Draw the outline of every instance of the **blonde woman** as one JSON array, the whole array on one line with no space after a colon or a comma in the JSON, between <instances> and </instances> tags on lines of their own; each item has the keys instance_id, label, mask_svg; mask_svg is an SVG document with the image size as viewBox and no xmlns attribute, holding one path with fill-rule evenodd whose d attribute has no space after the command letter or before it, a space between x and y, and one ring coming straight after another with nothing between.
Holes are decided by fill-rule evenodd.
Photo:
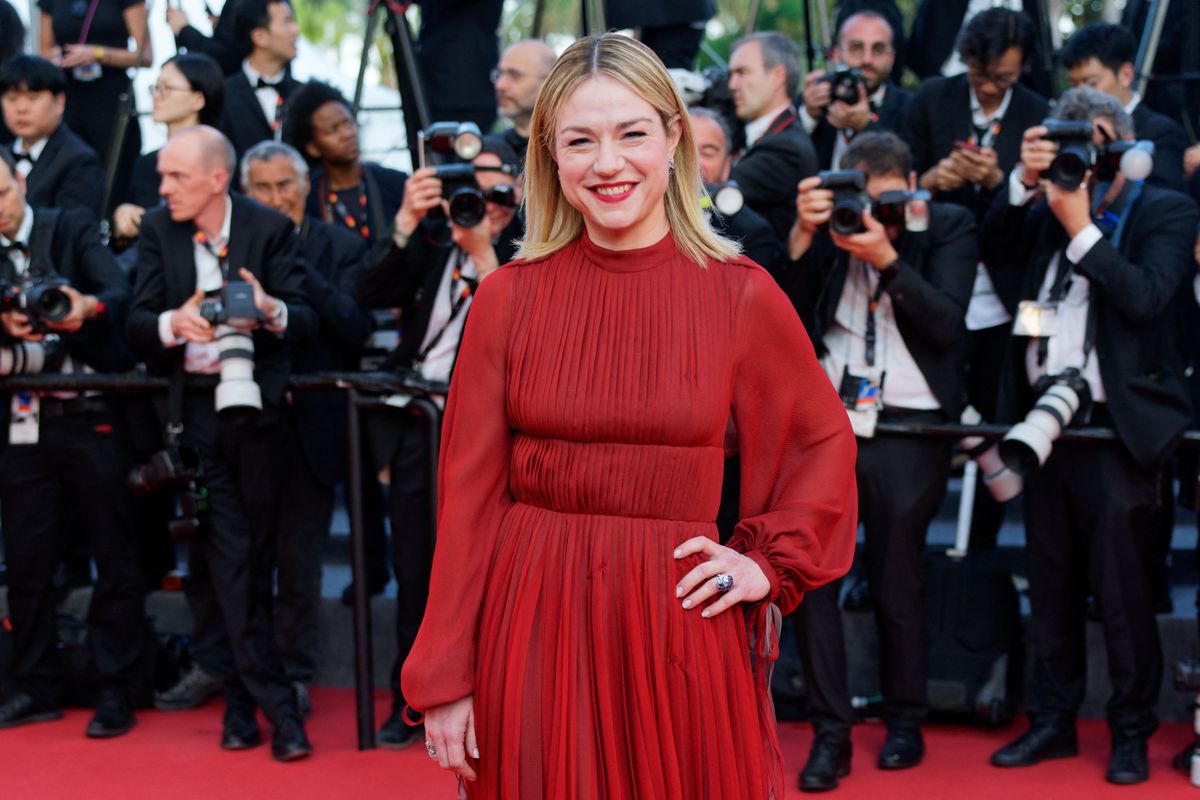
<instances>
[{"instance_id":1,"label":"blonde woman","mask_svg":"<svg viewBox=\"0 0 1200 800\"><path fill-rule=\"evenodd\" d=\"M789 611L805 592L844 574L852 558L855 526L854 437L793 308L767 274L708 228L701 213L697 155L685 108L658 57L632 39L610 34L578 41L561 56L539 93L532 121L526 174L528 231L518 261L493 273L479 287L461 348L443 430L437 546L427 613L402 675L407 703L424 713L428 754L461 777L468 798L783 798L782 771L764 672L772 653L771 603ZM722 477L723 442L731 415L743 464L741 522L728 547L718 545L715 521Z\"/></svg>"}]
</instances>

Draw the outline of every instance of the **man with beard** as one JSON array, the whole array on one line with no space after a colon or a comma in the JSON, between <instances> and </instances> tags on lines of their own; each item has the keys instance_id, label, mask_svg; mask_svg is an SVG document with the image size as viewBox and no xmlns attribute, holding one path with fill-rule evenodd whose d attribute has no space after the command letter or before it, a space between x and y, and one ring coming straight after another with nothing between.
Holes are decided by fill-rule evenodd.
<instances>
[{"instance_id":1,"label":"man with beard","mask_svg":"<svg viewBox=\"0 0 1200 800\"><path fill-rule=\"evenodd\" d=\"M529 127L534 104L541 86L556 59L554 51L541 40L531 39L515 43L504 52L497 67L490 75L495 88L498 113L513 124L503 134L504 140L513 147L522 163L528 144Z\"/></svg>"}]
</instances>

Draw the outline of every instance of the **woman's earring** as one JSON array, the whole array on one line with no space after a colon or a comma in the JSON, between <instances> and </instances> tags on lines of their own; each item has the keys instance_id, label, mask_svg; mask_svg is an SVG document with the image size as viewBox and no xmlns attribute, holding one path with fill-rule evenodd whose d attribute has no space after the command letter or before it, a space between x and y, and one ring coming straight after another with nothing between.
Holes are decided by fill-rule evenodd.
<instances>
[{"instance_id":1,"label":"woman's earring","mask_svg":"<svg viewBox=\"0 0 1200 800\"><path fill-rule=\"evenodd\" d=\"M669 176L673 176L675 172L676 168L675 161L673 157L669 158L667 163Z\"/></svg>"}]
</instances>

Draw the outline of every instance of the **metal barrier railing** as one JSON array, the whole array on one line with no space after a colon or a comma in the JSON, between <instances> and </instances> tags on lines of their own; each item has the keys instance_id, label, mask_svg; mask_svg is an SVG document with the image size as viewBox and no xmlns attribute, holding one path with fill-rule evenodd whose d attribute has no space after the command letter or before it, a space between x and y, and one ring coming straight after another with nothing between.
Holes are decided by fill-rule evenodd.
<instances>
[{"instance_id":1,"label":"metal barrier railing","mask_svg":"<svg viewBox=\"0 0 1200 800\"><path fill-rule=\"evenodd\" d=\"M415 413L426 420L429 472L430 519L437 522L437 475L442 412L432 398L448 394L447 384L425 382L410 375L382 372L325 372L290 377L288 390L304 392L345 391L348 397L349 475L347 498L350 522L351 569L354 589L353 604L356 715L358 748L364 750L375 748L373 695L374 679L370 600L367 587L363 513L362 412L368 410ZM118 394L166 392L168 380L143 373L121 374L33 375L0 378L0 390L71 391L95 390ZM1005 425L917 424L879 422L876 435L962 439L966 435L999 440L1010 428ZM1058 441L1097 442L1116 440L1115 431L1109 428L1069 428L1063 431ZM1200 446L1200 429L1185 432L1181 443L1187 446Z\"/></svg>"}]
</instances>

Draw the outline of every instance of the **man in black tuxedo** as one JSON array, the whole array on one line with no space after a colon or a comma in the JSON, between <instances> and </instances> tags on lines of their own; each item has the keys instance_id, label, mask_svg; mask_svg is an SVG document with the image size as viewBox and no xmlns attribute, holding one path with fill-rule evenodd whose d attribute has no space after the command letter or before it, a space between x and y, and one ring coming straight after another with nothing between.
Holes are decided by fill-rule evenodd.
<instances>
[{"instance_id":1,"label":"man in black tuxedo","mask_svg":"<svg viewBox=\"0 0 1200 800\"><path fill-rule=\"evenodd\" d=\"M271 564L278 467L277 424L290 367L290 344L304 345L314 337L317 323L304 298L304 277L291 220L246 198L228 196L228 184L236 163L231 145L217 130L202 125L176 134L160 152L158 163L164 206L143 216L134 299L127 326L130 341L153 372L182 379L187 373L189 388L182 405L183 441L197 450L211 509L209 522L190 543L189 599L198 632L223 628L230 641L235 669L224 677L227 706L221 745L229 750L251 747L262 742L253 710L257 704L275 727L271 754L281 762L307 756L311 751L271 635ZM252 421L217 413L212 392L197 390L222 367L215 329L199 312L205 295L220 292L227 282L240 279L251 285L262 323L252 331L254 382L261 392L261 410Z\"/></svg>"},{"instance_id":2,"label":"man in black tuxedo","mask_svg":"<svg viewBox=\"0 0 1200 800\"><path fill-rule=\"evenodd\" d=\"M895 60L892 28L885 17L872 11L863 11L847 18L838 31L837 43L829 55L831 62L859 70L863 79L856 84L857 100L852 103L834 99L826 70L815 70L806 75L800 119L813 141L821 169L829 169L838 162L853 136L866 130L899 131L912 97L911 93L888 80Z\"/></svg>"},{"instance_id":3,"label":"man in black tuxedo","mask_svg":"<svg viewBox=\"0 0 1200 800\"><path fill-rule=\"evenodd\" d=\"M285 102L299 85L287 68L295 56L299 32L289 0L236 0L234 38L247 54L239 70L226 79L224 105L218 127L232 143L239 159L257 142L267 140L280 141Z\"/></svg>"},{"instance_id":4,"label":"man in black tuxedo","mask_svg":"<svg viewBox=\"0 0 1200 800\"><path fill-rule=\"evenodd\" d=\"M429 211L445 207L442 184L432 167L416 171L408 183L403 204L395 218L391 240L374 244L355 293L360 306L371 308L401 308L405 326L401 342L384 367L409 372L426 381L448 384L475 288L489 273L512 258L522 228L516 213L516 154L501 136L486 136L481 154L475 158L476 182L487 198L485 218L472 228L429 218ZM393 707L375 739L382 747L401 748L418 739L418 730L404 723L400 676L403 663L412 647L425 610L433 554L434 522L430 517L428 436L424 422L407 415L388 414L371 420L370 440L377 468L390 474L389 496L394 570L398 586L396 619L397 657L392 673Z\"/></svg>"},{"instance_id":5,"label":"man in black tuxedo","mask_svg":"<svg viewBox=\"0 0 1200 800\"><path fill-rule=\"evenodd\" d=\"M40 57L19 54L0 67L0 96L6 125L16 138L12 151L19 172L26 180L29 201L34 207L83 209L100 219L105 179L101 163L95 152L63 122L65 103L66 79L61 69Z\"/></svg>"},{"instance_id":6,"label":"man in black tuxedo","mask_svg":"<svg viewBox=\"0 0 1200 800\"><path fill-rule=\"evenodd\" d=\"M732 167L732 178L738 182L747 204L770 222L781 242L786 239L795 215L796 188L800 180L817 172L817 156L811 140L801 124L793 103L799 83L799 56L796 46L786 37L774 31L749 35L735 42L731 51L729 87L732 93L737 116L744 124L744 148Z\"/></svg>"},{"instance_id":7,"label":"man in black tuxedo","mask_svg":"<svg viewBox=\"0 0 1200 800\"><path fill-rule=\"evenodd\" d=\"M1077 30L1063 46L1062 57L1072 87L1089 86L1115 97L1132 117L1135 137L1154 142L1154 168L1149 180L1167 188L1184 190L1183 152L1188 146L1188 139L1182 127L1171 118L1153 111L1133 89L1137 42L1127 28L1116 24L1094 23Z\"/></svg>"},{"instance_id":8,"label":"man in black tuxedo","mask_svg":"<svg viewBox=\"0 0 1200 800\"><path fill-rule=\"evenodd\" d=\"M1071 191L1044 180L1058 146L1041 138L1046 128L1037 125L1024 133L1020 166L1013 171L1006 196L1000 196L982 228L982 252L991 267L1017 273L1022 300L1002 378L999 415L1005 423L1020 420L1044 391L1044 378L1077 369L1091 397L1090 414L1083 407L1074 418L1115 430L1117 442L1057 443L1036 475L1025 481L1024 504L1028 549L1034 672L1029 696L1030 730L991 757L996 766L1016 767L1077 754L1075 718L1085 692L1085 600L1089 590L1097 599L1105 635L1112 692L1106 709L1113 744L1106 779L1121 785L1148 779L1146 740L1156 727L1155 707L1162 678L1162 656L1146 569L1143 537L1159 499L1157 474L1193 418L1167 306L1194 268L1192 252L1198 213L1186 196L1148 184L1127 184L1119 173L1110 185L1090 181ZM1087 87L1066 92L1055 107L1054 118L1093 121L1095 144L1133 137L1132 121L1115 98ZM1093 201L1103 212L1093 217Z\"/></svg>"},{"instance_id":9,"label":"man in black tuxedo","mask_svg":"<svg viewBox=\"0 0 1200 800\"><path fill-rule=\"evenodd\" d=\"M739 241L745 254L773 275L782 266L784 251L770 224L760 215L747 205L743 205L733 213L722 213L720 209L710 211L710 224L721 234ZM732 165L732 135L723 116L708 108L694 107L689 109L689 116L698 150L702 180L712 194L728 182Z\"/></svg>"},{"instance_id":10,"label":"man in black tuxedo","mask_svg":"<svg viewBox=\"0 0 1200 800\"><path fill-rule=\"evenodd\" d=\"M788 287L829 377L841 395L858 437L857 469L860 518L865 526L865 571L876 598L874 606L880 633L880 677L888 735L877 764L884 770L919 765L925 751L920 728L926 718L925 621L922 599L922 555L928 525L942 502L950 469L951 447L947 441L873 435L876 421L933 424L957 421L962 405L961 374L965 313L978 257L973 216L959 206L912 200L911 218L924 217L928 225L884 226L866 209L862 216L863 232L843 235L828 229L835 196L816 176L800 183L796 222L789 237L790 279ZM833 789L850 768L852 711L847 688L845 648L838 602L840 581L809 593L794 616L816 734L799 786L804 791ZM867 194L876 202L884 191L911 189L916 184L907 146L892 132L868 132L855 137L840 162L841 168L865 172Z\"/></svg>"},{"instance_id":11,"label":"man in black tuxedo","mask_svg":"<svg viewBox=\"0 0 1200 800\"><path fill-rule=\"evenodd\" d=\"M988 0L982 3L977 0L923 0L916 12L905 52L907 65L922 80L939 75L948 77L962 73L966 65L957 53L961 32L971 23L975 16L991 7L1000 6L1011 11L1024 13L1033 26L1034 40L1031 53L1027 56L1020 82L1038 94L1048 98L1053 93L1056 82L1053 66L1045 50L1045 43L1050 42L1049 33L1042 25L1049 20L1042 17L1040 0Z\"/></svg>"},{"instance_id":12,"label":"man in black tuxedo","mask_svg":"<svg viewBox=\"0 0 1200 800\"><path fill-rule=\"evenodd\" d=\"M277 576L274 616L284 672L296 693L301 714L309 707L309 686L315 677L319 654L319 609L321 594L322 556L332 520L336 486L347 481L348 448L345 425L347 406L342 394L298 393L291 395L280 431L283 463L275 544ZM248 151L241 165L241 186L248 196L288 216L297 229L304 267L305 293L320 323L318 340L310 346L294 348L293 373L357 370L361 349L375 327L372 316L355 305L353 295L368 247L362 237L304 214L309 187L308 165L298 151L283 143L261 142Z\"/></svg>"},{"instance_id":13,"label":"man in black tuxedo","mask_svg":"<svg viewBox=\"0 0 1200 800\"><path fill-rule=\"evenodd\" d=\"M103 738L124 734L136 724L131 705L136 694L143 633L142 594L130 499L124 480L128 467L114 432L115 410L106 397L95 393L4 393L2 419L9 431L0 454L0 507L8 572L8 601L12 626L12 651L5 683L9 691L0 707L0 729L60 717L65 685L57 648L53 576L66 544L65 530L70 523L83 526L98 570L88 615L88 641L102 685L95 713L86 730L88 737ZM26 185L9 153L0 151L0 279L6 288L39 278L62 278L70 283L60 289L70 304L65 317L46 321L14 309L0 313L5 335L0 343L0 373L119 371L131 368L134 361L120 331L129 296L128 282L109 251L100 242L95 222L85 211L31 208L26 199ZM28 361L34 355L47 359L45 364ZM48 357L52 347L60 352L56 359Z\"/></svg>"}]
</instances>

